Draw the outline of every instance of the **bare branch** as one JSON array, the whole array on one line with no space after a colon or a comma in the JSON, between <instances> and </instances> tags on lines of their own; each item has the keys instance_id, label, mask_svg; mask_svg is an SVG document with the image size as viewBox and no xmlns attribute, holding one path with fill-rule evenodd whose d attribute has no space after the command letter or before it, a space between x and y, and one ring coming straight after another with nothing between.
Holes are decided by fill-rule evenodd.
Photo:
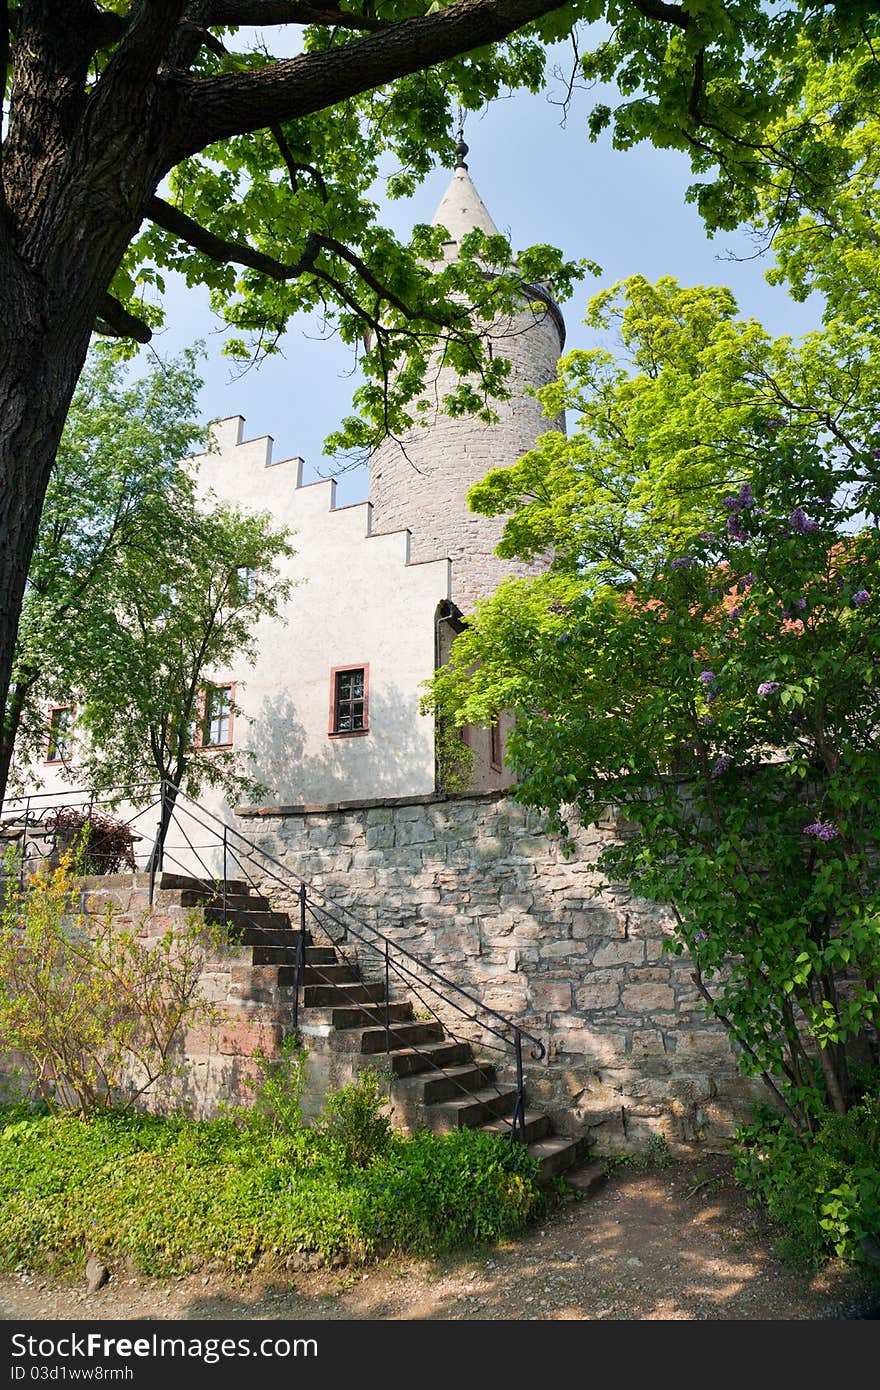
<instances>
[{"instance_id":1,"label":"bare branch","mask_svg":"<svg viewBox=\"0 0 880 1390\"><path fill-rule=\"evenodd\" d=\"M275 139L281 153L287 169L291 187L295 193L298 189L298 180L297 175L302 172L309 174L314 182L324 203L330 201L326 183L320 170L311 164L303 164L296 161L285 138L283 131L279 125L273 124L270 128L271 133Z\"/></svg>"}]
</instances>

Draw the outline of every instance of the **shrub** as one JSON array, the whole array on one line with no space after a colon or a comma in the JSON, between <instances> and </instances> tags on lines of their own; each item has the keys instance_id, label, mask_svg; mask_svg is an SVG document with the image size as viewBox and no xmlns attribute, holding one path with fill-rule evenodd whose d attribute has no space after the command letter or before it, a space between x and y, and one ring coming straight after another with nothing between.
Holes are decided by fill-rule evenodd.
<instances>
[{"instance_id":1,"label":"shrub","mask_svg":"<svg viewBox=\"0 0 880 1390\"><path fill-rule=\"evenodd\" d=\"M329 1093L319 1127L331 1152L337 1154L344 1167L365 1168L378 1159L387 1156L393 1146L394 1138L390 1117L387 1112L388 1102L381 1089L380 1075L369 1065L362 1070L354 1081Z\"/></svg>"},{"instance_id":2,"label":"shrub","mask_svg":"<svg viewBox=\"0 0 880 1390\"><path fill-rule=\"evenodd\" d=\"M204 946L212 933L193 915L181 931L169 930L148 946L131 930L115 926L111 909L102 920L88 918L74 909L77 887L68 850L54 869L44 866L24 885L7 876L0 914L0 1050L21 1053L38 1096L49 1106L73 1106L85 1112L112 1105L131 1104L152 1084L169 1076L175 1063L174 1052L183 1025L214 1018L214 1009L197 994Z\"/></svg>"},{"instance_id":3,"label":"shrub","mask_svg":"<svg viewBox=\"0 0 880 1390\"><path fill-rule=\"evenodd\" d=\"M275 1138L280 1137L294 1138L301 1133L303 1126L301 1101L305 1078L305 1063L308 1054L294 1034L283 1041L277 1058L268 1058L259 1047L252 1055L258 1066L259 1080L255 1081L248 1079L245 1084L255 1092L251 1106L235 1111L244 1128L259 1137Z\"/></svg>"},{"instance_id":4,"label":"shrub","mask_svg":"<svg viewBox=\"0 0 880 1390\"><path fill-rule=\"evenodd\" d=\"M797 1134L787 1118L761 1106L754 1123L738 1130L737 1180L764 1203L769 1214L786 1232L779 1243L780 1253L794 1262L813 1270L834 1255L848 1263L874 1265L873 1252L880 1237L880 1099L866 1094L845 1116L827 1115L809 1140Z\"/></svg>"},{"instance_id":5,"label":"shrub","mask_svg":"<svg viewBox=\"0 0 880 1390\"><path fill-rule=\"evenodd\" d=\"M113 874L125 868L135 871L134 839L130 825L95 809L61 808L46 819L46 827L64 847L75 853L79 870L84 874Z\"/></svg>"}]
</instances>

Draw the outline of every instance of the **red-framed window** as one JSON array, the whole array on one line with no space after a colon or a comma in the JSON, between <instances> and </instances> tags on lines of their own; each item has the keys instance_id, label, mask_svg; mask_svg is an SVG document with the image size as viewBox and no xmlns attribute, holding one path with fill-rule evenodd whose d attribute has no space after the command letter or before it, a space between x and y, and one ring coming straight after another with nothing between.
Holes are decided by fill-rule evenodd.
<instances>
[{"instance_id":1,"label":"red-framed window","mask_svg":"<svg viewBox=\"0 0 880 1390\"><path fill-rule=\"evenodd\" d=\"M369 664L332 668L331 673L331 688L329 733L331 737L348 737L366 735L369 731Z\"/></svg>"},{"instance_id":2,"label":"red-framed window","mask_svg":"<svg viewBox=\"0 0 880 1390\"><path fill-rule=\"evenodd\" d=\"M496 719L490 726L490 765L494 770L501 771L503 766L503 741L500 720Z\"/></svg>"},{"instance_id":3,"label":"red-framed window","mask_svg":"<svg viewBox=\"0 0 880 1390\"><path fill-rule=\"evenodd\" d=\"M197 715L190 727L190 739L195 748L228 748L233 745L235 704L235 682L207 684L199 694Z\"/></svg>"},{"instance_id":4,"label":"red-framed window","mask_svg":"<svg viewBox=\"0 0 880 1390\"><path fill-rule=\"evenodd\" d=\"M63 764L69 762L72 753L75 716L75 706L67 704L52 707L49 712L49 724L45 762L49 764Z\"/></svg>"}]
</instances>

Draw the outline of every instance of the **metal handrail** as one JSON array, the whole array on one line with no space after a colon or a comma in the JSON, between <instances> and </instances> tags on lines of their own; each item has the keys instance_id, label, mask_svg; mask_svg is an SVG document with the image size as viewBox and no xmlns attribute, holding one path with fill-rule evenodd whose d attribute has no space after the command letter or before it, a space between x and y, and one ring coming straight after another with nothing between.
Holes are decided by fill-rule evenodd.
<instances>
[{"instance_id":1,"label":"metal handrail","mask_svg":"<svg viewBox=\"0 0 880 1390\"><path fill-rule=\"evenodd\" d=\"M266 877L297 893L300 920L293 965L293 1027L298 1028L299 1002L305 968L307 912L337 951L346 956L323 918L381 960L385 977L384 1022L387 1054L393 1033L409 1025L390 1020L390 976L392 972L456 1041L461 1041L420 992L419 986L502 1043L501 1051L512 1049L515 1061L517 1098L511 1125L513 1136L525 1140L522 1041L531 1043L531 1056L538 1061L547 1055L543 1041L481 1002L476 996L425 961L310 885L261 847L170 782L139 783L124 787L68 790L9 797L0 806L0 825L14 823L3 819L5 809L24 808L25 842L32 803L53 798L55 804L38 807L33 820L42 825L50 812L65 809L115 807L132 792L159 793L126 822L129 827L153 810L159 809L158 825L147 862L150 904L154 898L157 878L169 860L198 886L220 902L224 924L227 920L227 890L230 856L250 886L261 892ZM203 879L168 850L166 838L173 822L185 838L187 849L204 874ZM206 845L195 845L177 815L178 810L213 839ZM214 875L199 851L223 848L223 875ZM258 932L266 929L244 908L236 907L236 918ZM444 1070L417 1046L413 1050L435 1070ZM259 871L262 881L256 882L242 861ZM325 974L317 964L311 966L318 978ZM354 1000L369 1014L371 1005ZM466 1000L477 1012L471 1012L461 1001ZM455 1086L464 1094L470 1094L464 1086ZM347 982L333 981L344 990Z\"/></svg>"},{"instance_id":2,"label":"metal handrail","mask_svg":"<svg viewBox=\"0 0 880 1390\"><path fill-rule=\"evenodd\" d=\"M547 1052L541 1040L484 1004L461 986L382 933L378 929L356 917L346 908L338 904L333 905L337 912L341 911L350 920L341 923L334 919L327 897L310 885L311 896L321 900L324 905L322 910L353 936L380 956L387 941L392 949L405 957L476 1006L482 1014L490 1016L502 1023L507 1031L519 1031L523 1038L534 1044L532 1055L535 1060L542 1060ZM236 827L227 825L211 812L184 794L179 792L178 798L205 815L219 827L227 830L259 857L280 870L285 877L273 875L283 886L290 887L290 880L301 881L285 865L246 837ZM379 940L371 940L355 929L352 921ZM192 819L206 829L211 828L189 812ZM498 1036L506 1036L493 1029L488 1029ZM461 1012L466 1012L449 1000Z\"/></svg>"}]
</instances>

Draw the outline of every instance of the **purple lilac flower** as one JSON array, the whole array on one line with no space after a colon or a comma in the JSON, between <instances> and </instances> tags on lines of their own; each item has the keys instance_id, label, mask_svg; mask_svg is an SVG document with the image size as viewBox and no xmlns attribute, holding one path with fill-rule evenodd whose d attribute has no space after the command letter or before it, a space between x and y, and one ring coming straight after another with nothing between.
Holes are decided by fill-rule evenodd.
<instances>
[{"instance_id":1,"label":"purple lilac flower","mask_svg":"<svg viewBox=\"0 0 880 1390\"><path fill-rule=\"evenodd\" d=\"M739 496L742 507L747 509L753 507L755 501L751 486L747 481L741 487Z\"/></svg>"},{"instance_id":2,"label":"purple lilac flower","mask_svg":"<svg viewBox=\"0 0 880 1390\"><path fill-rule=\"evenodd\" d=\"M766 426L767 430L774 432L784 427L786 423L785 418L781 416L770 417L766 422Z\"/></svg>"},{"instance_id":3,"label":"purple lilac flower","mask_svg":"<svg viewBox=\"0 0 880 1390\"><path fill-rule=\"evenodd\" d=\"M694 934L694 941L696 942L707 941L709 938L708 933L703 931L699 931Z\"/></svg>"},{"instance_id":4,"label":"purple lilac flower","mask_svg":"<svg viewBox=\"0 0 880 1390\"><path fill-rule=\"evenodd\" d=\"M851 602L856 607L861 607L866 605L870 600L870 592L864 589L862 589L853 594Z\"/></svg>"},{"instance_id":5,"label":"purple lilac flower","mask_svg":"<svg viewBox=\"0 0 880 1390\"><path fill-rule=\"evenodd\" d=\"M825 841L829 841L838 838L839 834L839 829L834 823L817 821L803 828L803 834Z\"/></svg>"},{"instance_id":6,"label":"purple lilac flower","mask_svg":"<svg viewBox=\"0 0 880 1390\"><path fill-rule=\"evenodd\" d=\"M748 539L747 533L741 523L738 514L734 514L727 519L726 529L731 540L742 543Z\"/></svg>"},{"instance_id":7,"label":"purple lilac flower","mask_svg":"<svg viewBox=\"0 0 880 1390\"><path fill-rule=\"evenodd\" d=\"M780 689L780 682L774 681L765 681L760 684L757 689L757 693L762 696L772 694Z\"/></svg>"},{"instance_id":8,"label":"purple lilac flower","mask_svg":"<svg viewBox=\"0 0 880 1390\"><path fill-rule=\"evenodd\" d=\"M807 605L807 600L803 597L798 597L795 602L795 606L798 610L802 611L806 609Z\"/></svg>"},{"instance_id":9,"label":"purple lilac flower","mask_svg":"<svg viewBox=\"0 0 880 1390\"><path fill-rule=\"evenodd\" d=\"M676 570L689 568L693 563L692 557L686 556L685 556L674 559L671 563L671 568Z\"/></svg>"},{"instance_id":10,"label":"purple lilac flower","mask_svg":"<svg viewBox=\"0 0 880 1390\"><path fill-rule=\"evenodd\" d=\"M818 522L809 517L799 505L793 509L789 517L789 524L796 533L801 534L813 533L819 530Z\"/></svg>"},{"instance_id":11,"label":"purple lilac flower","mask_svg":"<svg viewBox=\"0 0 880 1390\"><path fill-rule=\"evenodd\" d=\"M714 533L707 531L698 532L698 539L708 544L712 544L716 541L716 537Z\"/></svg>"},{"instance_id":12,"label":"purple lilac flower","mask_svg":"<svg viewBox=\"0 0 880 1390\"><path fill-rule=\"evenodd\" d=\"M743 611L741 606L734 606L729 613L729 618L733 621L738 620L741 616Z\"/></svg>"},{"instance_id":13,"label":"purple lilac flower","mask_svg":"<svg viewBox=\"0 0 880 1390\"><path fill-rule=\"evenodd\" d=\"M789 619L791 616L791 611L788 609L780 605L781 609L781 616L786 619Z\"/></svg>"},{"instance_id":14,"label":"purple lilac flower","mask_svg":"<svg viewBox=\"0 0 880 1390\"><path fill-rule=\"evenodd\" d=\"M698 717L698 723L702 726L711 726L715 722L712 716L706 715Z\"/></svg>"},{"instance_id":15,"label":"purple lilac flower","mask_svg":"<svg viewBox=\"0 0 880 1390\"><path fill-rule=\"evenodd\" d=\"M722 506L727 510L735 514L754 506L754 496L750 484L747 482L742 485L739 494L722 499Z\"/></svg>"},{"instance_id":16,"label":"purple lilac flower","mask_svg":"<svg viewBox=\"0 0 880 1390\"><path fill-rule=\"evenodd\" d=\"M876 459L880 458L880 447L876 447L872 449L872 457Z\"/></svg>"},{"instance_id":17,"label":"purple lilac flower","mask_svg":"<svg viewBox=\"0 0 880 1390\"><path fill-rule=\"evenodd\" d=\"M704 697L707 703L712 703L717 697L717 690L709 686L704 693Z\"/></svg>"},{"instance_id":18,"label":"purple lilac flower","mask_svg":"<svg viewBox=\"0 0 880 1390\"><path fill-rule=\"evenodd\" d=\"M748 573L739 580L737 584L737 591L742 593L748 590L753 584L757 582L756 576L752 573Z\"/></svg>"},{"instance_id":19,"label":"purple lilac flower","mask_svg":"<svg viewBox=\"0 0 880 1390\"><path fill-rule=\"evenodd\" d=\"M713 684L717 678L713 671L706 669L701 672L699 678L701 683L708 686Z\"/></svg>"},{"instance_id":20,"label":"purple lilac flower","mask_svg":"<svg viewBox=\"0 0 880 1390\"><path fill-rule=\"evenodd\" d=\"M732 764L733 760L729 755L720 755L715 761L711 773L711 778L716 778L724 774Z\"/></svg>"}]
</instances>

